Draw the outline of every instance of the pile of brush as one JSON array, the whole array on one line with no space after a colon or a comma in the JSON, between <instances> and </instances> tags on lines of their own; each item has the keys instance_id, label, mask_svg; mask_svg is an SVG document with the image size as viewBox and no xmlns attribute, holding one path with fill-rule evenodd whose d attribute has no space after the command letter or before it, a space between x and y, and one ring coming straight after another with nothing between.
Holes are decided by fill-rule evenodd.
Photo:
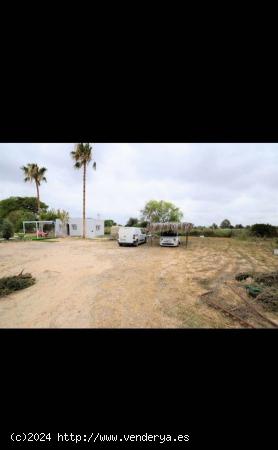
<instances>
[{"instance_id":1,"label":"pile of brush","mask_svg":"<svg viewBox=\"0 0 278 450\"><path fill-rule=\"evenodd\" d=\"M249 295L253 297L263 305L267 310L274 311L278 312L278 272L254 273L241 272L236 275L235 278L238 281L245 282L244 285Z\"/></svg>"},{"instance_id":2,"label":"pile of brush","mask_svg":"<svg viewBox=\"0 0 278 450\"><path fill-rule=\"evenodd\" d=\"M36 280L32 276L30 273L27 273L23 274L23 270L20 274L12 276L0 278L0 297L2 297L10 294L15 291L19 290L24 289L34 284Z\"/></svg>"}]
</instances>

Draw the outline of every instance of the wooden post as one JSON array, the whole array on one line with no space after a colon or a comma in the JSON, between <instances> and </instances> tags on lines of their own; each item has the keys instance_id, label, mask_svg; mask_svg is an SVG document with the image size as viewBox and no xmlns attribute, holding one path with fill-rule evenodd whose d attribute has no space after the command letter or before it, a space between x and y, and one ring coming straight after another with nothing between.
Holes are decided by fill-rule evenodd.
<instances>
[{"instance_id":1,"label":"wooden post","mask_svg":"<svg viewBox=\"0 0 278 450\"><path fill-rule=\"evenodd\" d=\"M188 230L186 233L186 248L188 244Z\"/></svg>"},{"instance_id":2,"label":"wooden post","mask_svg":"<svg viewBox=\"0 0 278 450\"><path fill-rule=\"evenodd\" d=\"M37 240L38 238L38 223L36 220L36 230Z\"/></svg>"}]
</instances>

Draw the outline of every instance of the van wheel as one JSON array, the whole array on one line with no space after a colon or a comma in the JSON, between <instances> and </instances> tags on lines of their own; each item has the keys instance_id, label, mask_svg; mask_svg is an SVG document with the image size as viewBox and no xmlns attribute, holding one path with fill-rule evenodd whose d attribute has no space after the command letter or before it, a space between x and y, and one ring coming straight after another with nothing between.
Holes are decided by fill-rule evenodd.
<instances>
[{"instance_id":1,"label":"van wheel","mask_svg":"<svg viewBox=\"0 0 278 450\"><path fill-rule=\"evenodd\" d=\"M137 240L134 244L134 246L138 247L138 243L139 244Z\"/></svg>"},{"instance_id":2,"label":"van wheel","mask_svg":"<svg viewBox=\"0 0 278 450\"><path fill-rule=\"evenodd\" d=\"M120 246L122 246L122 244L120 243L117 244Z\"/></svg>"}]
</instances>

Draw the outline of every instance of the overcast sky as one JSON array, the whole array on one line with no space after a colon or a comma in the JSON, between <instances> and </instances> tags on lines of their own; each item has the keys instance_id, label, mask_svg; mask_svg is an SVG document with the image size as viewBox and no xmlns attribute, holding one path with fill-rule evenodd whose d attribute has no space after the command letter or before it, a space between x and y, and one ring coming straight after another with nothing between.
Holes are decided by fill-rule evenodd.
<instances>
[{"instance_id":1,"label":"overcast sky","mask_svg":"<svg viewBox=\"0 0 278 450\"><path fill-rule=\"evenodd\" d=\"M184 220L199 225L210 225L214 222L218 224L227 217L234 225L240 223L244 225L260 222L267 222L278 226L278 207L277 203L278 187L278 144L118 144L93 144L94 158L97 163L97 172L89 166L87 181L87 217L110 218L124 225L129 217L139 217L144 204L151 199L172 201L184 212ZM82 217L82 172L74 169L70 153L75 144L12 144L0 143L0 200L12 196L36 196L35 185L23 182L23 174L19 167L28 163L36 163L47 168L47 183L43 183L40 190L42 200L52 208L66 209L72 217Z\"/></svg>"}]
</instances>

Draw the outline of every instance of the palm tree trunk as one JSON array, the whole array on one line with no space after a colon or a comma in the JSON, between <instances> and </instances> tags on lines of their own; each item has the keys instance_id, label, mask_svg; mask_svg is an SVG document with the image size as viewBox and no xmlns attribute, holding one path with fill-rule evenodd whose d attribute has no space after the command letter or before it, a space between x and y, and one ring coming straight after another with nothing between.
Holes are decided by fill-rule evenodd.
<instances>
[{"instance_id":1,"label":"palm tree trunk","mask_svg":"<svg viewBox=\"0 0 278 450\"><path fill-rule=\"evenodd\" d=\"M84 163L83 170L83 239L85 239L86 221L85 209L86 201L86 163Z\"/></svg>"},{"instance_id":2,"label":"palm tree trunk","mask_svg":"<svg viewBox=\"0 0 278 450\"><path fill-rule=\"evenodd\" d=\"M40 202L39 191L39 187L37 182L36 182L37 198L37 205L38 215L40 219Z\"/></svg>"}]
</instances>

